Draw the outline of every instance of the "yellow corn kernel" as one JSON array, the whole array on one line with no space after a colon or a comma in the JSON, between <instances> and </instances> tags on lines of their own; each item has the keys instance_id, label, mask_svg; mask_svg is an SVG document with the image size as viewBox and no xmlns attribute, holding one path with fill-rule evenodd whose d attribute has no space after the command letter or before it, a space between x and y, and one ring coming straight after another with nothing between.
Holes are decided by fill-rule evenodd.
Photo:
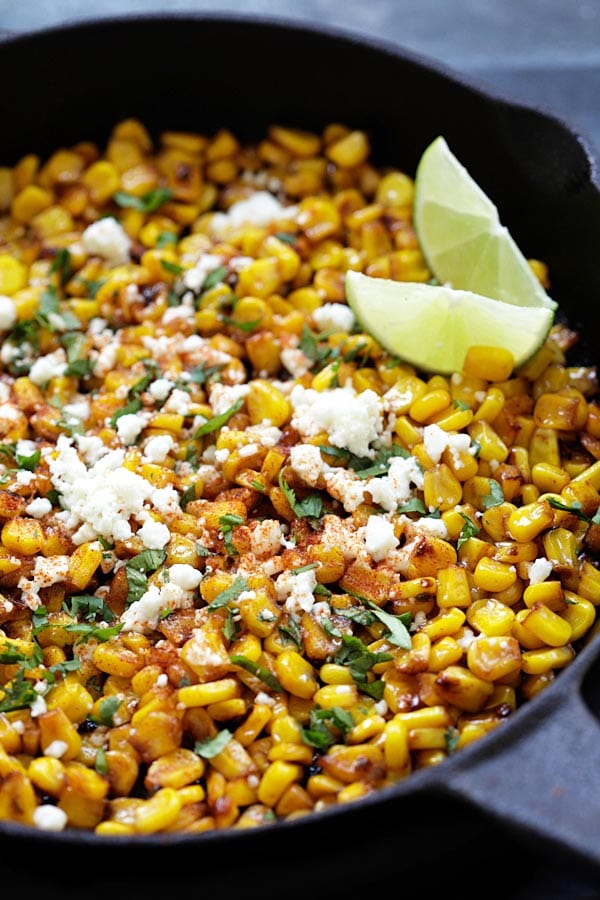
<instances>
[{"instance_id":1,"label":"yellow corn kernel","mask_svg":"<svg viewBox=\"0 0 600 900\"><path fill-rule=\"evenodd\" d=\"M313 700L315 704L323 708L328 708L339 707L343 709L351 709L358 701L359 696L356 685L338 684L330 684L319 688L313 695Z\"/></svg>"},{"instance_id":2,"label":"yellow corn kernel","mask_svg":"<svg viewBox=\"0 0 600 900\"><path fill-rule=\"evenodd\" d=\"M570 641L574 642L578 640L587 633L594 623L596 614L594 605L589 601L571 591L565 591L565 597L566 607L561 613L561 617L567 621L572 628Z\"/></svg>"},{"instance_id":3,"label":"yellow corn kernel","mask_svg":"<svg viewBox=\"0 0 600 900\"><path fill-rule=\"evenodd\" d=\"M252 425L261 424L266 418L272 426L281 427L288 421L291 415L291 404L281 392L267 381L262 379L254 379L249 384L249 392L246 398L246 404Z\"/></svg>"},{"instance_id":4,"label":"yellow corn kernel","mask_svg":"<svg viewBox=\"0 0 600 900\"><path fill-rule=\"evenodd\" d=\"M9 552L27 556L33 556L41 552L44 545L44 534L40 523L36 520L17 517L8 521L3 525L0 537L2 544Z\"/></svg>"},{"instance_id":5,"label":"yellow corn kernel","mask_svg":"<svg viewBox=\"0 0 600 900\"><path fill-rule=\"evenodd\" d=\"M492 382L503 382L509 378L514 368L514 358L511 352L501 347L477 345L468 349L463 363L462 370L465 374Z\"/></svg>"},{"instance_id":6,"label":"yellow corn kernel","mask_svg":"<svg viewBox=\"0 0 600 900\"><path fill-rule=\"evenodd\" d=\"M150 790L154 790L158 787L163 788L167 787L177 789L191 784L203 776L206 766L204 760L191 750L181 747L155 760L149 765L145 778L145 786Z\"/></svg>"},{"instance_id":7,"label":"yellow corn kernel","mask_svg":"<svg viewBox=\"0 0 600 900\"><path fill-rule=\"evenodd\" d=\"M81 724L86 718L92 709L94 702L93 696L77 678L74 674L69 673L60 681L49 690L45 698L48 709L61 708L72 723Z\"/></svg>"},{"instance_id":8,"label":"yellow corn kernel","mask_svg":"<svg viewBox=\"0 0 600 900\"><path fill-rule=\"evenodd\" d=\"M25 187L14 197L11 207L11 213L14 219L19 222L25 224L30 222L38 213L52 205L54 201L54 196L52 192L34 184L30 184Z\"/></svg>"},{"instance_id":9,"label":"yellow corn kernel","mask_svg":"<svg viewBox=\"0 0 600 900\"><path fill-rule=\"evenodd\" d=\"M432 643L445 635L452 635L462 626L466 619L466 615L464 611L453 605L452 607L444 608L433 618L428 621L421 630L428 635Z\"/></svg>"},{"instance_id":10,"label":"yellow corn kernel","mask_svg":"<svg viewBox=\"0 0 600 900\"><path fill-rule=\"evenodd\" d=\"M557 580L548 580L528 585L523 592L523 600L527 607L531 608L536 604L543 605L554 611L562 611L565 602L563 588L561 582Z\"/></svg>"},{"instance_id":11,"label":"yellow corn kernel","mask_svg":"<svg viewBox=\"0 0 600 900\"><path fill-rule=\"evenodd\" d=\"M483 400L479 405L473 416L473 421L478 421L482 420L492 424L502 409L505 403L505 396L499 388L492 386L487 391Z\"/></svg>"},{"instance_id":12,"label":"yellow corn kernel","mask_svg":"<svg viewBox=\"0 0 600 900\"><path fill-rule=\"evenodd\" d=\"M523 620L524 625L538 638L551 647L562 647L570 641L572 632L569 622L543 604L539 603L533 605L529 613Z\"/></svg>"},{"instance_id":13,"label":"yellow corn kernel","mask_svg":"<svg viewBox=\"0 0 600 900\"><path fill-rule=\"evenodd\" d=\"M541 499L532 503L527 504L513 511L509 516L507 523L507 530L512 539L519 542L528 542L533 540L543 531L553 523L554 517L553 509L547 501Z\"/></svg>"},{"instance_id":14,"label":"yellow corn kernel","mask_svg":"<svg viewBox=\"0 0 600 900\"><path fill-rule=\"evenodd\" d=\"M354 680L348 668L340 664L330 663L326 663L319 669L319 676L322 682L326 684L353 684Z\"/></svg>"},{"instance_id":15,"label":"yellow corn kernel","mask_svg":"<svg viewBox=\"0 0 600 900\"><path fill-rule=\"evenodd\" d=\"M578 595L590 601L596 606L600 604L600 571L593 563L588 560L583 560L581 564L580 576L577 591Z\"/></svg>"},{"instance_id":16,"label":"yellow corn kernel","mask_svg":"<svg viewBox=\"0 0 600 900\"><path fill-rule=\"evenodd\" d=\"M224 678L216 681L201 684L189 685L178 689L177 696L178 702L182 703L185 707L192 707L207 706L213 703L231 699L235 697L239 697L241 689L237 680L233 678Z\"/></svg>"},{"instance_id":17,"label":"yellow corn kernel","mask_svg":"<svg viewBox=\"0 0 600 900\"><path fill-rule=\"evenodd\" d=\"M370 150L370 145L369 140L365 132L359 131L352 131L339 140L328 145L325 152L326 156L334 163L342 168L353 168L365 162L369 156Z\"/></svg>"},{"instance_id":18,"label":"yellow corn kernel","mask_svg":"<svg viewBox=\"0 0 600 900\"><path fill-rule=\"evenodd\" d=\"M182 808L182 800L177 790L170 787L160 788L149 800L143 802L136 808L134 822L136 832L142 834L150 834L166 830L176 819Z\"/></svg>"},{"instance_id":19,"label":"yellow corn kernel","mask_svg":"<svg viewBox=\"0 0 600 900\"><path fill-rule=\"evenodd\" d=\"M478 444L478 455L479 459L487 461L494 460L500 462L504 462L507 458L509 454L509 448L490 424L484 420L480 419L471 423L467 428L471 441Z\"/></svg>"},{"instance_id":20,"label":"yellow corn kernel","mask_svg":"<svg viewBox=\"0 0 600 900\"><path fill-rule=\"evenodd\" d=\"M378 184L375 196L376 202L386 207L401 209L411 206L414 193L414 182L408 175L400 171L392 171L383 176Z\"/></svg>"},{"instance_id":21,"label":"yellow corn kernel","mask_svg":"<svg viewBox=\"0 0 600 900\"><path fill-rule=\"evenodd\" d=\"M41 756L31 760L27 770L27 774L34 786L44 793L48 794L55 797L59 796L64 786L65 776L64 766L59 758L48 756Z\"/></svg>"},{"instance_id":22,"label":"yellow corn kernel","mask_svg":"<svg viewBox=\"0 0 600 900\"><path fill-rule=\"evenodd\" d=\"M437 389L424 394L413 402L409 410L409 414L412 419L421 424L426 423L441 412L448 409L451 405L451 396L447 390Z\"/></svg>"},{"instance_id":23,"label":"yellow corn kernel","mask_svg":"<svg viewBox=\"0 0 600 900\"><path fill-rule=\"evenodd\" d=\"M69 561L69 566L67 578L72 585L78 590L82 590L88 585L101 562L103 557L103 552L102 547L98 541L81 544L74 551Z\"/></svg>"},{"instance_id":24,"label":"yellow corn kernel","mask_svg":"<svg viewBox=\"0 0 600 900\"><path fill-rule=\"evenodd\" d=\"M571 646L569 645L550 649L536 649L523 652L522 657L522 670L525 674L540 675L550 672L551 670L563 668L569 664L574 657L575 653Z\"/></svg>"},{"instance_id":25,"label":"yellow corn kernel","mask_svg":"<svg viewBox=\"0 0 600 900\"><path fill-rule=\"evenodd\" d=\"M307 660L294 650L285 650L275 658L275 673L282 687L294 696L309 699L314 696L319 684L314 668Z\"/></svg>"},{"instance_id":26,"label":"yellow corn kernel","mask_svg":"<svg viewBox=\"0 0 600 900\"><path fill-rule=\"evenodd\" d=\"M510 634L515 617L513 610L495 598L485 598L487 599L476 600L472 603L467 611L467 621L472 628L488 636L500 636Z\"/></svg>"},{"instance_id":27,"label":"yellow corn kernel","mask_svg":"<svg viewBox=\"0 0 600 900\"><path fill-rule=\"evenodd\" d=\"M517 573L515 567L498 561L490 557L484 556L478 561L474 571L473 576L475 586L485 591L492 592L505 590L514 584L517 579Z\"/></svg>"},{"instance_id":28,"label":"yellow corn kernel","mask_svg":"<svg viewBox=\"0 0 600 900\"><path fill-rule=\"evenodd\" d=\"M27 268L23 263L11 255L0 253L0 293L11 297L18 291L25 287L27 280Z\"/></svg>"},{"instance_id":29,"label":"yellow corn kernel","mask_svg":"<svg viewBox=\"0 0 600 900\"><path fill-rule=\"evenodd\" d=\"M467 655L467 665L471 672L479 678L485 681L495 681L519 670L521 665L521 652L519 644L515 637L482 634L469 644Z\"/></svg>"},{"instance_id":30,"label":"yellow corn kernel","mask_svg":"<svg viewBox=\"0 0 600 900\"><path fill-rule=\"evenodd\" d=\"M448 635L441 638L431 645L429 656L428 667L431 672L438 672L447 667L460 662L463 656L464 650L454 637Z\"/></svg>"},{"instance_id":31,"label":"yellow corn kernel","mask_svg":"<svg viewBox=\"0 0 600 900\"><path fill-rule=\"evenodd\" d=\"M385 724L383 732L383 748L386 767L394 773L399 773L408 774L411 768L410 751L408 740L408 729L406 723L401 720L397 717L395 717Z\"/></svg>"},{"instance_id":32,"label":"yellow corn kernel","mask_svg":"<svg viewBox=\"0 0 600 900\"><path fill-rule=\"evenodd\" d=\"M534 421L539 428L554 429L561 431L581 430L585 425L588 413L587 401L581 392L575 388L566 387L553 393L542 394L536 401L534 409Z\"/></svg>"},{"instance_id":33,"label":"yellow corn kernel","mask_svg":"<svg viewBox=\"0 0 600 900\"><path fill-rule=\"evenodd\" d=\"M462 487L460 482L455 476L450 468L444 463L439 463L432 469L426 470L424 474L424 502L428 509L439 509L443 511L453 508L462 501Z\"/></svg>"},{"instance_id":34,"label":"yellow corn kernel","mask_svg":"<svg viewBox=\"0 0 600 900\"><path fill-rule=\"evenodd\" d=\"M94 204L100 206L106 203L121 186L120 177L118 170L114 165L106 160L100 160L93 163L86 169L81 178L81 182L88 190L91 199Z\"/></svg>"},{"instance_id":35,"label":"yellow corn kernel","mask_svg":"<svg viewBox=\"0 0 600 900\"><path fill-rule=\"evenodd\" d=\"M348 733L346 737L347 744L356 744L365 742L382 734L386 725L386 721L384 717L377 714L367 716L355 725Z\"/></svg>"},{"instance_id":36,"label":"yellow corn kernel","mask_svg":"<svg viewBox=\"0 0 600 900\"><path fill-rule=\"evenodd\" d=\"M59 708L54 708L42 713L38 718L40 733L40 746L44 754L52 755L55 747L60 749L59 757L63 760L70 760L75 758L80 751L82 740L75 727L63 710Z\"/></svg>"},{"instance_id":37,"label":"yellow corn kernel","mask_svg":"<svg viewBox=\"0 0 600 900\"><path fill-rule=\"evenodd\" d=\"M557 467L545 462L539 462L532 467L531 476L533 482L541 492L559 492L570 482L570 476L564 469Z\"/></svg>"},{"instance_id":38,"label":"yellow corn kernel","mask_svg":"<svg viewBox=\"0 0 600 900\"><path fill-rule=\"evenodd\" d=\"M302 766L281 760L276 760L270 764L262 776L258 788L257 795L260 802L270 807L275 806L287 789L294 783L300 781L303 771Z\"/></svg>"}]
</instances>

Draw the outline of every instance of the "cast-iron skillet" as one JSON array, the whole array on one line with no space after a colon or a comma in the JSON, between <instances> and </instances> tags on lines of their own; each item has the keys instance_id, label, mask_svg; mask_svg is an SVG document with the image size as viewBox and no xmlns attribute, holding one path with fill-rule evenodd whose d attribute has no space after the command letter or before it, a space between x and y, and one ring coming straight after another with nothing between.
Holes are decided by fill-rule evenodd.
<instances>
[{"instance_id":1,"label":"cast-iron skillet","mask_svg":"<svg viewBox=\"0 0 600 900\"><path fill-rule=\"evenodd\" d=\"M333 120L370 132L376 161L413 172L421 152L440 133L500 209L502 217L526 255L547 261L560 317L582 332L576 363L599 363L594 337L594 311L600 291L600 188L595 162L586 139L546 111L528 108L401 48L346 32L277 20L225 14L173 14L83 20L0 41L0 165L13 165L24 153L48 154L57 147L87 139L103 143L113 125L125 117L138 116L156 136L162 129L187 129L208 133L227 126L243 139L258 138L272 122L317 130ZM95 885L178 890L252 898L279 891L285 896L350 895L388 873L399 890L403 874L422 864L426 879L442 857L468 874L475 854L504 836L520 838L522 856L537 844L600 879L600 728L596 717L600 639L591 640L549 687L488 736L434 768L417 771L400 784L357 802L290 822L253 829L195 835L163 834L124 840L86 833L44 833L0 822L1 872L11 865L22 886L38 885L46 897L52 883L60 886L56 896L89 895ZM86 863L84 884L68 876L78 860ZM498 867L509 863L499 850Z\"/></svg>"}]
</instances>

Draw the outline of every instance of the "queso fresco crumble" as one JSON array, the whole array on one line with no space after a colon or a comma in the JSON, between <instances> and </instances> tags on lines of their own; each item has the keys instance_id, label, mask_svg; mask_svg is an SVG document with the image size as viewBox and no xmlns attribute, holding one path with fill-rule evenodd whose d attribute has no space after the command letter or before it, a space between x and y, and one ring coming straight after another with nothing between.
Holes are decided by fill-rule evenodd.
<instances>
[{"instance_id":1,"label":"queso fresco crumble","mask_svg":"<svg viewBox=\"0 0 600 900\"><path fill-rule=\"evenodd\" d=\"M360 326L345 300L344 273L351 268L376 277L425 282L431 278L412 227L413 181L400 168L375 168L368 134L334 122L318 134L274 124L252 145L225 128L212 135L170 131L152 137L140 120L129 119L118 122L102 147L86 140L42 158L31 152L0 173L0 818L44 830L83 829L110 836L250 827L302 816L359 799L444 760L503 724L516 709L545 689L574 658L594 624L600 596L600 410L595 369L568 363L577 334L557 323L537 355L517 372L494 352L476 355L451 377L426 376L386 353ZM547 267L533 259L529 263L544 284Z\"/></svg>"}]
</instances>

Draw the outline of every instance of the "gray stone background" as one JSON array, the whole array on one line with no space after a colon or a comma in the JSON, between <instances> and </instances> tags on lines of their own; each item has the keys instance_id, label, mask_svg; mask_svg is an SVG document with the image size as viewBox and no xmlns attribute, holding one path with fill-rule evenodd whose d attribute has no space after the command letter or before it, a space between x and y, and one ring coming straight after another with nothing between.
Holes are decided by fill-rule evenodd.
<instances>
[{"instance_id":1,"label":"gray stone background","mask_svg":"<svg viewBox=\"0 0 600 900\"><path fill-rule=\"evenodd\" d=\"M0 0L0 30L24 31L92 17L173 10L233 12L319 23L393 42L485 82L506 96L549 110L574 125L595 149L600 147L600 0L242 0L220 3L209 0L188 0L184 3L168 0Z\"/></svg>"}]
</instances>

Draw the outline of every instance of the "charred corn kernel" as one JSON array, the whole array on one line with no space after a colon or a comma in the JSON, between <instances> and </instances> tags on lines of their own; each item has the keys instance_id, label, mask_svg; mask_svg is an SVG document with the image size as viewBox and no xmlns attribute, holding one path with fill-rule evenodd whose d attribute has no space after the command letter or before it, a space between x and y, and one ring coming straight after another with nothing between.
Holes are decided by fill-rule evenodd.
<instances>
[{"instance_id":1,"label":"charred corn kernel","mask_svg":"<svg viewBox=\"0 0 600 900\"><path fill-rule=\"evenodd\" d=\"M150 834L166 830L175 820L182 809L182 799L177 790L170 787L160 788L149 800L143 802L136 810L134 824L136 832L142 834Z\"/></svg>"},{"instance_id":2,"label":"charred corn kernel","mask_svg":"<svg viewBox=\"0 0 600 900\"><path fill-rule=\"evenodd\" d=\"M467 655L467 665L471 672L479 678L485 681L496 681L519 670L521 665L521 652L518 641L513 637L505 635L490 635L482 634L469 644Z\"/></svg>"},{"instance_id":3,"label":"charred corn kernel","mask_svg":"<svg viewBox=\"0 0 600 900\"><path fill-rule=\"evenodd\" d=\"M92 710L94 699L92 695L74 674L67 674L64 678L51 688L45 697L46 703L48 709L60 708L65 712L71 722L81 724Z\"/></svg>"},{"instance_id":4,"label":"charred corn kernel","mask_svg":"<svg viewBox=\"0 0 600 900\"><path fill-rule=\"evenodd\" d=\"M152 790L168 787L178 789L191 784L202 777L206 767L203 759L191 750L184 748L179 748L153 761L148 768L144 783Z\"/></svg>"},{"instance_id":5,"label":"charred corn kernel","mask_svg":"<svg viewBox=\"0 0 600 900\"><path fill-rule=\"evenodd\" d=\"M445 750L447 746L447 729L443 728L419 728L408 731L408 745L411 752L426 750Z\"/></svg>"},{"instance_id":6,"label":"charred corn kernel","mask_svg":"<svg viewBox=\"0 0 600 900\"><path fill-rule=\"evenodd\" d=\"M203 684L199 684L191 685L180 688L177 693L178 702L187 707L207 706L213 703L231 699L239 696L240 690L239 683L233 678L224 678L219 680Z\"/></svg>"},{"instance_id":7,"label":"charred corn kernel","mask_svg":"<svg viewBox=\"0 0 600 900\"><path fill-rule=\"evenodd\" d=\"M524 651L522 655L522 669L525 674L536 675L542 675L551 671L551 670L563 668L571 662L575 654L570 645L549 649L537 649Z\"/></svg>"},{"instance_id":8,"label":"charred corn kernel","mask_svg":"<svg viewBox=\"0 0 600 900\"><path fill-rule=\"evenodd\" d=\"M572 632L569 622L543 604L539 603L532 606L530 612L523 620L524 625L538 638L551 647L562 647L570 641Z\"/></svg>"},{"instance_id":9,"label":"charred corn kernel","mask_svg":"<svg viewBox=\"0 0 600 900\"><path fill-rule=\"evenodd\" d=\"M473 575L475 585L485 591L493 592L505 590L515 583L517 579L517 573L515 567L498 561L490 557L484 556L477 563Z\"/></svg>"},{"instance_id":10,"label":"charred corn kernel","mask_svg":"<svg viewBox=\"0 0 600 900\"><path fill-rule=\"evenodd\" d=\"M514 358L511 352L503 348L493 346L473 345L467 351L462 368L464 373L473 377L485 379L491 382L502 382L508 379L512 373L514 366Z\"/></svg>"},{"instance_id":11,"label":"charred corn kernel","mask_svg":"<svg viewBox=\"0 0 600 900\"><path fill-rule=\"evenodd\" d=\"M5 523L0 533L0 539L3 545L9 552L27 556L33 556L41 551L44 546L44 534L39 521L17 517Z\"/></svg>"},{"instance_id":12,"label":"charred corn kernel","mask_svg":"<svg viewBox=\"0 0 600 900\"><path fill-rule=\"evenodd\" d=\"M507 531L514 541L527 542L533 540L552 524L554 517L553 509L546 500L539 500L516 509L510 514L507 523Z\"/></svg>"},{"instance_id":13,"label":"charred corn kernel","mask_svg":"<svg viewBox=\"0 0 600 900\"><path fill-rule=\"evenodd\" d=\"M600 490L600 460L591 465L584 468L585 469L571 480L576 483L581 482L585 482L591 484L596 490Z\"/></svg>"},{"instance_id":14,"label":"charred corn kernel","mask_svg":"<svg viewBox=\"0 0 600 900\"><path fill-rule=\"evenodd\" d=\"M63 710L59 708L55 708L42 713L38 718L40 733L40 744L42 751L45 755L57 755L62 761L71 760L77 756L81 748L81 738L73 724Z\"/></svg>"},{"instance_id":15,"label":"charred corn kernel","mask_svg":"<svg viewBox=\"0 0 600 900\"><path fill-rule=\"evenodd\" d=\"M382 734L386 725L386 721L384 717L377 714L367 716L355 725L348 733L346 737L347 744L357 744L365 742Z\"/></svg>"},{"instance_id":16,"label":"charred corn kernel","mask_svg":"<svg viewBox=\"0 0 600 900\"><path fill-rule=\"evenodd\" d=\"M92 656L95 666L105 673L126 678L130 678L144 666L144 659L118 642L110 642L97 645L94 650Z\"/></svg>"},{"instance_id":17,"label":"charred corn kernel","mask_svg":"<svg viewBox=\"0 0 600 900\"><path fill-rule=\"evenodd\" d=\"M541 428L551 428L560 431L569 431L583 428L587 419L588 411L587 403L582 393L574 388L564 388L554 393L543 394L537 399L534 409L534 419L537 426Z\"/></svg>"},{"instance_id":18,"label":"charred corn kernel","mask_svg":"<svg viewBox=\"0 0 600 900\"><path fill-rule=\"evenodd\" d=\"M459 665L452 665L442 670L435 679L436 690L443 700L461 710L469 712L476 712L482 709L489 698L493 690L492 684L478 677L467 668Z\"/></svg>"},{"instance_id":19,"label":"charred corn kernel","mask_svg":"<svg viewBox=\"0 0 600 900\"><path fill-rule=\"evenodd\" d=\"M544 534L542 540L546 558L552 562L553 570L560 572L572 572L579 568L578 558L577 541L574 533L565 528L557 527Z\"/></svg>"},{"instance_id":20,"label":"charred corn kernel","mask_svg":"<svg viewBox=\"0 0 600 900\"><path fill-rule=\"evenodd\" d=\"M570 475L563 469L552 465L548 463L541 462L536 464L532 467L531 476L534 484L543 492L559 492L570 482Z\"/></svg>"}]
</instances>

